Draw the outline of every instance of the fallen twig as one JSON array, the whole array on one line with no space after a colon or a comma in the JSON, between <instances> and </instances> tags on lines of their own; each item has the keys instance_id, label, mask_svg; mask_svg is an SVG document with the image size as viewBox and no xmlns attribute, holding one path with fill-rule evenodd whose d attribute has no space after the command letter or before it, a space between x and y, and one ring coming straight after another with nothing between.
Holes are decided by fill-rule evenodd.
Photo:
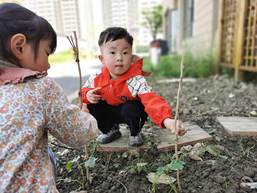
<instances>
[{"instance_id":1,"label":"fallen twig","mask_svg":"<svg viewBox=\"0 0 257 193\"><path fill-rule=\"evenodd\" d=\"M51 142L51 144L60 148L62 148L72 150L77 150L77 149L66 146L57 144L53 142Z\"/></svg>"},{"instance_id":2,"label":"fallen twig","mask_svg":"<svg viewBox=\"0 0 257 193\"><path fill-rule=\"evenodd\" d=\"M202 116L207 115L216 111L221 110L218 108L214 108L216 109L213 109L200 113L199 112L197 116Z\"/></svg>"},{"instance_id":3,"label":"fallen twig","mask_svg":"<svg viewBox=\"0 0 257 193\"><path fill-rule=\"evenodd\" d=\"M122 182L117 179L113 179L115 180L120 184L122 185L125 190L126 193L128 192L127 188Z\"/></svg>"},{"instance_id":4,"label":"fallen twig","mask_svg":"<svg viewBox=\"0 0 257 193\"><path fill-rule=\"evenodd\" d=\"M109 164L111 160L112 154L112 153L108 154L107 153L107 157L106 166L105 164L106 168L105 169L105 173L106 173L109 167Z\"/></svg>"}]
</instances>

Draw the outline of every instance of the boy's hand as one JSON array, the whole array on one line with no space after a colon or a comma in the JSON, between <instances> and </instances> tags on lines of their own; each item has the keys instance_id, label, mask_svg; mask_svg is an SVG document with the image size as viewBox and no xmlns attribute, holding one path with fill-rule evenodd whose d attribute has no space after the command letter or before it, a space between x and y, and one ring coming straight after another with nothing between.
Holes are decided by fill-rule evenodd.
<instances>
[{"instance_id":1,"label":"boy's hand","mask_svg":"<svg viewBox=\"0 0 257 193\"><path fill-rule=\"evenodd\" d=\"M88 101L93 104L94 104L98 103L101 98L101 96L98 92L101 88L102 87L98 87L96 88L95 88L87 92L86 96Z\"/></svg>"},{"instance_id":2,"label":"boy's hand","mask_svg":"<svg viewBox=\"0 0 257 193\"><path fill-rule=\"evenodd\" d=\"M177 120L176 124L176 128L175 127L175 121L174 119L166 118L163 123L165 127L171 131L171 132L181 136L185 134L186 132L182 126L182 124L180 120ZM178 129L176 130L174 129Z\"/></svg>"}]
</instances>

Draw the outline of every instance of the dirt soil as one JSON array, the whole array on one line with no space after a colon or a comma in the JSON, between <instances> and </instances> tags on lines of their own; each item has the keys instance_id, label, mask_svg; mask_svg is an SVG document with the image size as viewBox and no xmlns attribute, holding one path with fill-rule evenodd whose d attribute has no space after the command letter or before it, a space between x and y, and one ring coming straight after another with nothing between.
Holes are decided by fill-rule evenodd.
<instances>
[{"instance_id":1,"label":"dirt soil","mask_svg":"<svg viewBox=\"0 0 257 193\"><path fill-rule=\"evenodd\" d=\"M248 117L257 110L257 85L252 83L234 82L233 80L223 76L215 76L205 79L198 79L194 82L183 82L180 113L180 119L183 121L191 121L195 123L210 134L213 138L212 140L203 144L199 144L194 147L186 147L181 149L179 159L185 162L184 168L180 172L180 180L183 193L257 193L257 187L253 189L241 185L245 182L257 182L257 137L232 137L228 136L216 119L217 116L241 116ZM59 163L56 180L58 188L61 193L68 193L72 191L84 191L89 193L166 193L178 191L176 182L172 185L152 183L148 181L147 175L151 172L156 172L158 168L164 166L174 160L174 152L159 152L156 148L154 142L149 143L149 149L142 151L131 151L123 153L106 153L96 152L93 143L89 149L89 155L93 156L96 160L95 165L88 169L88 176L85 165L84 152L76 150L60 145L59 142L54 141L50 144L59 159ZM157 83L157 79L148 79L154 90L170 102L171 105L175 106L178 82L172 83ZM169 171L165 173L176 178L176 171ZM145 125L145 127L155 127L150 120Z\"/></svg>"}]
</instances>

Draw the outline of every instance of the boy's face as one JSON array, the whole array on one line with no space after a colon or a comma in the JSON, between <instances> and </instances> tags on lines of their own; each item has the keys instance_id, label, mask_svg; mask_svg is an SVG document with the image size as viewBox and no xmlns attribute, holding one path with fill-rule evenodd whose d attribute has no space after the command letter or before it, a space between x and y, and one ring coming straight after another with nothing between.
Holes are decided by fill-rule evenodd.
<instances>
[{"instance_id":1,"label":"boy's face","mask_svg":"<svg viewBox=\"0 0 257 193\"><path fill-rule=\"evenodd\" d=\"M124 39L117 39L119 40L111 41L105 43L100 47L101 51L101 55L99 57L102 62L106 66L110 73L112 79L115 79L123 74L129 69L132 62L132 46Z\"/></svg>"}]
</instances>

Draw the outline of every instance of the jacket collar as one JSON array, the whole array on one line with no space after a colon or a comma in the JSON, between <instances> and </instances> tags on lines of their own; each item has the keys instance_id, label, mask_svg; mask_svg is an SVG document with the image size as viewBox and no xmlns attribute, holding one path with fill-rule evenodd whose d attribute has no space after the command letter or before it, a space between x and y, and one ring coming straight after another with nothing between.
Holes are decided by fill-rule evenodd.
<instances>
[{"instance_id":1,"label":"jacket collar","mask_svg":"<svg viewBox=\"0 0 257 193\"><path fill-rule=\"evenodd\" d=\"M40 78L47 75L47 72L42 72L34 71L29 69L21 68L13 64L0 59L0 85L9 84L15 84L23 82L28 78L34 77L36 78Z\"/></svg>"},{"instance_id":2,"label":"jacket collar","mask_svg":"<svg viewBox=\"0 0 257 193\"><path fill-rule=\"evenodd\" d=\"M139 75L148 76L149 74L148 72L144 72L142 69L143 63L143 59L138 57L136 57L135 62L132 63L128 71L126 72L122 75L116 79L114 80L118 82L124 82L122 81L127 80L132 77L135 76ZM111 80L109 71L105 65L102 69L103 76L108 80Z\"/></svg>"}]
</instances>

